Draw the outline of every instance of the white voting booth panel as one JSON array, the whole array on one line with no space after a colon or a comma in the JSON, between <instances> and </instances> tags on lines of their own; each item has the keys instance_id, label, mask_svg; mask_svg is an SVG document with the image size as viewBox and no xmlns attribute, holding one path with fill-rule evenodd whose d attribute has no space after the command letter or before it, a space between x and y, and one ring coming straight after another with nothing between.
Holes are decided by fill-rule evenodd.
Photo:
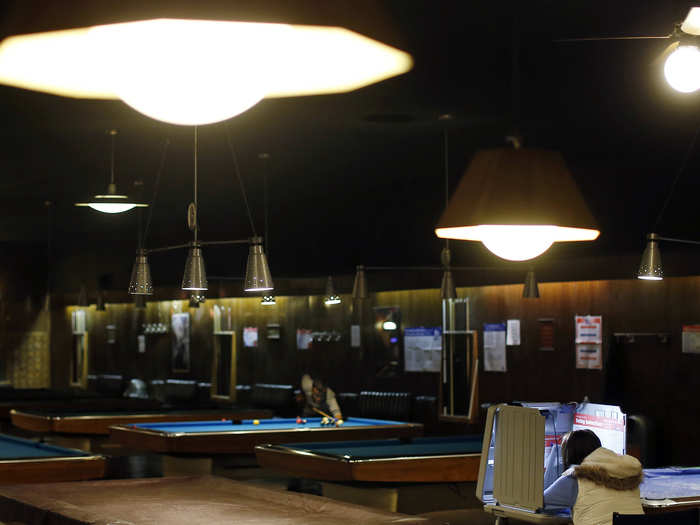
<instances>
[{"instance_id":1,"label":"white voting booth panel","mask_svg":"<svg viewBox=\"0 0 700 525\"><path fill-rule=\"evenodd\" d=\"M566 515L543 514L543 492L562 472L560 445L562 436L571 430L592 429L600 439L603 446L621 454L625 452L625 440L626 418L619 407L589 403L575 404L545 403L521 403L517 405L498 405L489 407L485 429L476 495L485 504L484 510L501 518L513 517L521 520L539 523L557 523L569 521L570 517Z\"/></svg>"}]
</instances>

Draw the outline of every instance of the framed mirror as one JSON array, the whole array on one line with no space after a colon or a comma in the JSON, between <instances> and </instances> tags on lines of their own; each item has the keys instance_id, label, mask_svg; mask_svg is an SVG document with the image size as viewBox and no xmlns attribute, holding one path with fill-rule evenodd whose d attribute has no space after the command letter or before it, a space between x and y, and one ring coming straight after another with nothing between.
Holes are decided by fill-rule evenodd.
<instances>
[{"instance_id":1,"label":"framed mirror","mask_svg":"<svg viewBox=\"0 0 700 525\"><path fill-rule=\"evenodd\" d=\"M71 363L70 368L70 379L69 383L71 387L87 388L88 376L88 333L84 332L77 334L73 334L72 339Z\"/></svg>"},{"instance_id":2,"label":"framed mirror","mask_svg":"<svg viewBox=\"0 0 700 525\"><path fill-rule=\"evenodd\" d=\"M214 340L213 351L214 349L211 388L211 398L216 400L236 402L236 385L237 379L236 356L236 336L234 332L224 334L218 333L214 334Z\"/></svg>"}]
</instances>

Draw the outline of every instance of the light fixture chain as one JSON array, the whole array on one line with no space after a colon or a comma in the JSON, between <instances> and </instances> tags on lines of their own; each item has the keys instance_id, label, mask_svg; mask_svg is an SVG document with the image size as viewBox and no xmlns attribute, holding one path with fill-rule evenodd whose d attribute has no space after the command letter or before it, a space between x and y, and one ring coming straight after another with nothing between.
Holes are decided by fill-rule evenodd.
<instances>
[{"instance_id":1,"label":"light fixture chain","mask_svg":"<svg viewBox=\"0 0 700 525\"><path fill-rule=\"evenodd\" d=\"M657 231L661 220L669 204L677 184L689 161L699 134L700 134L700 125L699 123L685 153L681 164L672 183L663 205L655 221L652 231Z\"/></svg>"},{"instance_id":2,"label":"light fixture chain","mask_svg":"<svg viewBox=\"0 0 700 525\"><path fill-rule=\"evenodd\" d=\"M232 157L234 165L234 170L236 174L242 194L248 217L251 227L253 233L253 237L257 237L257 235L254 223L248 201L247 196L240 172L239 168L238 159L233 145L228 127L226 127L226 132L227 140Z\"/></svg>"}]
</instances>

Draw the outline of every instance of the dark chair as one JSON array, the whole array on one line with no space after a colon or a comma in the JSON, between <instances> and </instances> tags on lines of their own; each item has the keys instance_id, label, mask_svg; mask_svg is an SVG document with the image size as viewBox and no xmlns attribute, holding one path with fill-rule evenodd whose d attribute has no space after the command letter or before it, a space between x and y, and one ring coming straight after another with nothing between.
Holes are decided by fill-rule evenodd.
<instances>
[{"instance_id":1,"label":"dark chair","mask_svg":"<svg viewBox=\"0 0 700 525\"><path fill-rule=\"evenodd\" d=\"M346 417L356 417L360 414L358 404L359 395L356 393L343 392L336 395L337 401L341 410L342 414Z\"/></svg>"},{"instance_id":2,"label":"dark chair","mask_svg":"<svg viewBox=\"0 0 700 525\"><path fill-rule=\"evenodd\" d=\"M293 417L297 415L297 408L294 396L294 389L292 385L269 384L261 383L257 383L252 387L251 399L252 405L257 408L262 408L274 410L275 415L285 417Z\"/></svg>"},{"instance_id":3,"label":"dark chair","mask_svg":"<svg viewBox=\"0 0 700 525\"><path fill-rule=\"evenodd\" d=\"M699 525L700 521L700 508L694 508L689 510L685 510L634 515L613 513L612 525Z\"/></svg>"},{"instance_id":4,"label":"dark chair","mask_svg":"<svg viewBox=\"0 0 700 525\"><path fill-rule=\"evenodd\" d=\"M121 397L125 389L124 378L121 374L100 374L97 376L96 389L98 393L106 397Z\"/></svg>"}]
</instances>

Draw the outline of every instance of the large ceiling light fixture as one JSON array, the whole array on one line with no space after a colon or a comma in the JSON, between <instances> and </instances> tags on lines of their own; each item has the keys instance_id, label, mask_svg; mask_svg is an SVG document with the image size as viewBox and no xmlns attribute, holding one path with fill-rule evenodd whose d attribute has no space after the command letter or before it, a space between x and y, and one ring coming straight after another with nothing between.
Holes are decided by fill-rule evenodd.
<instances>
[{"instance_id":1,"label":"large ceiling light fixture","mask_svg":"<svg viewBox=\"0 0 700 525\"><path fill-rule=\"evenodd\" d=\"M67 97L102 99L120 99L138 111L154 119L181 125L200 125L226 120L248 109L264 98L270 98L347 92L407 72L412 66L411 55L344 28L247 22L169 19L150 20L14 36L5 39L0 45L0 83Z\"/></svg>"},{"instance_id":2,"label":"large ceiling light fixture","mask_svg":"<svg viewBox=\"0 0 700 525\"><path fill-rule=\"evenodd\" d=\"M148 204L135 201L131 199L125 194L120 194L117 190L115 182L115 139L117 134L117 130L110 130L111 142L110 182L105 194L101 194L95 195L89 202L76 203L75 206L82 207L89 207L97 211L105 213L120 213L131 210L136 207L147 207Z\"/></svg>"},{"instance_id":3,"label":"large ceiling light fixture","mask_svg":"<svg viewBox=\"0 0 700 525\"><path fill-rule=\"evenodd\" d=\"M480 241L494 254L504 259L515 261L527 260L541 255L555 242L595 240L599 235L596 224L559 152L525 148L481 150L476 153L435 229L436 235L441 238Z\"/></svg>"}]
</instances>

